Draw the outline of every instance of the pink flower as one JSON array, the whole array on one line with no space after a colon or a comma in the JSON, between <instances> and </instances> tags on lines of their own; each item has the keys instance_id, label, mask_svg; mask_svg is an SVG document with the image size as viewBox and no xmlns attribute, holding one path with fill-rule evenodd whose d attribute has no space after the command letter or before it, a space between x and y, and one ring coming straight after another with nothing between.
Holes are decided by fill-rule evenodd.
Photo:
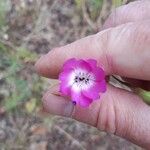
<instances>
[{"instance_id":1,"label":"pink flower","mask_svg":"<svg viewBox=\"0 0 150 150\"><path fill-rule=\"evenodd\" d=\"M85 60L79 59L81 60L77 60L74 58L68 60L64 63L62 71L59 76L60 84L60 92L64 95L71 97L72 100L74 104L78 104L84 107L85 107L89 106L92 102L92 101L100 98L100 92L102 93L106 91L106 87L105 76L103 69L97 66L97 64L96 60L91 59Z\"/></svg>"}]
</instances>

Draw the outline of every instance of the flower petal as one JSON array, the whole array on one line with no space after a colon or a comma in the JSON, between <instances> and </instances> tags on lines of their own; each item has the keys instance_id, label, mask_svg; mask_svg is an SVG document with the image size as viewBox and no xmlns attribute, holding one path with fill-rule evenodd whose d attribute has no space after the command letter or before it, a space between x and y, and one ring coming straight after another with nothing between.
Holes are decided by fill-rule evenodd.
<instances>
[{"instance_id":1,"label":"flower petal","mask_svg":"<svg viewBox=\"0 0 150 150\"><path fill-rule=\"evenodd\" d=\"M74 58L67 60L64 64L63 66L63 70L66 69L70 68L74 69L75 68L77 64L77 60Z\"/></svg>"},{"instance_id":2,"label":"flower petal","mask_svg":"<svg viewBox=\"0 0 150 150\"><path fill-rule=\"evenodd\" d=\"M94 74L95 78L95 79L97 82L101 81L105 78L105 74L103 69L99 67L98 67L94 69L92 73Z\"/></svg>"},{"instance_id":3,"label":"flower petal","mask_svg":"<svg viewBox=\"0 0 150 150\"><path fill-rule=\"evenodd\" d=\"M67 69L63 70L64 71L59 74L59 79L60 81L64 81L64 79L67 83L69 79L69 77L73 71L73 69L69 68L68 69L66 68Z\"/></svg>"},{"instance_id":4,"label":"flower petal","mask_svg":"<svg viewBox=\"0 0 150 150\"><path fill-rule=\"evenodd\" d=\"M84 96L83 95L84 100L83 98L81 102L80 100L80 106L84 107L88 107L92 102L93 100L88 98Z\"/></svg>"},{"instance_id":5,"label":"flower petal","mask_svg":"<svg viewBox=\"0 0 150 150\"><path fill-rule=\"evenodd\" d=\"M76 102L76 104L79 104L80 98L81 100L80 94L82 93L78 92L75 92L71 90L71 95L72 101Z\"/></svg>"},{"instance_id":6,"label":"flower petal","mask_svg":"<svg viewBox=\"0 0 150 150\"><path fill-rule=\"evenodd\" d=\"M90 65L89 66L89 62L88 64L87 62L83 60L79 60L76 66L76 69L81 69L85 71L90 72L92 69Z\"/></svg>"},{"instance_id":7,"label":"flower petal","mask_svg":"<svg viewBox=\"0 0 150 150\"><path fill-rule=\"evenodd\" d=\"M61 74L60 72L59 79L61 81L60 86L60 92L65 95L69 96L70 95L71 85L70 81L71 79L71 75L73 71L73 69L65 69L65 72L64 70Z\"/></svg>"},{"instance_id":8,"label":"flower petal","mask_svg":"<svg viewBox=\"0 0 150 150\"><path fill-rule=\"evenodd\" d=\"M100 92L102 92L102 93L106 92L106 82L107 81L103 80L99 83L100 87Z\"/></svg>"},{"instance_id":9,"label":"flower petal","mask_svg":"<svg viewBox=\"0 0 150 150\"><path fill-rule=\"evenodd\" d=\"M61 72L59 76L60 84L60 92L63 94L72 98L72 101L84 107L85 107L89 106L92 101L100 98L100 92L102 93L106 91L106 85L105 78L105 74L103 69L99 67L97 67L97 61L93 59L84 60L80 59L81 60L75 60L77 59L73 58L68 60L64 63L62 70L62 74ZM84 80L79 82L75 80L76 78L82 79ZM85 83L84 81L85 79Z\"/></svg>"},{"instance_id":10,"label":"flower petal","mask_svg":"<svg viewBox=\"0 0 150 150\"><path fill-rule=\"evenodd\" d=\"M72 92L72 96L70 97L72 97L72 101L73 101L82 106L85 107L89 106L89 105L92 101L93 100L85 96L80 92Z\"/></svg>"},{"instance_id":11,"label":"flower petal","mask_svg":"<svg viewBox=\"0 0 150 150\"><path fill-rule=\"evenodd\" d=\"M106 90L106 84L104 79L103 81L99 82L94 82L92 86L88 88L82 90L83 95L91 99L95 100L100 98L100 92L105 92Z\"/></svg>"},{"instance_id":12,"label":"flower petal","mask_svg":"<svg viewBox=\"0 0 150 150\"><path fill-rule=\"evenodd\" d=\"M88 59L87 61L90 65L92 69L95 69L97 65L97 61L93 59Z\"/></svg>"},{"instance_id":13,"label":"flower petal","mask_svg":"<svg viewBox=\"0 0 150 150\"><path fill-rule=\"evenodd\" d=\"M70 96L71 90L71 86L70 86L66 84L60 84L60 89L59 89L62 94L66 96Z\"/></svg>"}]
</instances>

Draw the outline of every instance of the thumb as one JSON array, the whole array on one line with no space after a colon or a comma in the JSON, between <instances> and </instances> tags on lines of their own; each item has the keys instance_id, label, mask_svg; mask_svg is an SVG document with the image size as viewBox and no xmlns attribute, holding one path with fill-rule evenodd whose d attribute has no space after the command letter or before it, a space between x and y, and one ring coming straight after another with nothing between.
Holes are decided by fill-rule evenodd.
<instances>
[{"instance_id":1,"label":"thumb","mask_svg":"<svg viewBox=\"0 0 150 150\"><path fill-rule=\"evenodd\" d=\"M58 87L53 87L55 88L51 89L44 95L43 100L44 107L46 111L52 114L64 116L69 117L71 117L79 121L89 124L98 128L98 129L106 131L117 135L125 138L136 144L146 148L150 148L150 125L149 127L150 121L150 110L149 106L144 103L139 97L134 94L130 92L119 89L108 85L107 91L106 93L102 95L101 100L95 101L95 102L91 104L91 106L87 108L83 108L79 106L74 106L68 98L62 97L52 93L56 93Z\"/></svg>"}]
</instances>

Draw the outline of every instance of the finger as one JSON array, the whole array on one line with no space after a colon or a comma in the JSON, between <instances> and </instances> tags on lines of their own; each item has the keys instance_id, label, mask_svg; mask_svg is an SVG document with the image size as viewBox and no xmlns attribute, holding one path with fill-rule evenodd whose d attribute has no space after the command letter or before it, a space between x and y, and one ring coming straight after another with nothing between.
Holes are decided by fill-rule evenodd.
<instances>
[{"instance_id":1,"label":"finger","mask_svg":"<svg viewBox=\"0 0 150 150\"><path fill-rule=\"evenodd\" d=\"M115 9L110 15L104 24L103 29L104 29L117 26L123 24L130 22L140 21L150 19L150 1L148 0L140 0L142 1L138 1L132 2L126 5L121 6Z\"/></svg>"},{"instance_id":2,"label":"finger","mask_svg":"<svg viewBox=\"0 0 150 150\"><path fill-rule=\"evenodd\" d=\"M78 58L86 59L87 58L92 58L98 61L98 65L101 65L107 74L115 74L120 75L124 77L142 79L146 80L150 80L150 68L149 70L150 62L150 53L149 49L150 45L150 21L143 21L145 22L134 23L130 23L113 28L108 29L91 36L87 37L65 46L55 49L51 51L46 55L41 58L36 64L36 70L42 75L48 77L56 78L60 71L64 62L68 59L73 57Z\"/></svg>"},{"instance_id":3,"label":"finger","mask_svg":"<svg viewBox=\"0 0 150 150\"><path fill-rule=\"evenodd\" d=\"M146 148L150 147L149 138L150 140L150 108L138 97L132 93L123 90L110 86L108 86L107 92L103 95L101 96L101 100L96 101L92 103L90 107L86 108L81 108L83 107L77 106L73 107L73 104L64 97L53 95L53 90L49 90L46 94L43 99L43 103L46 110L48 112L52 114L64 116L70 116L75 119L82 122L89 124L98 128L98 129L113 133L117 135L121 136L137 144Z\"/></svg>"}]
</instances>

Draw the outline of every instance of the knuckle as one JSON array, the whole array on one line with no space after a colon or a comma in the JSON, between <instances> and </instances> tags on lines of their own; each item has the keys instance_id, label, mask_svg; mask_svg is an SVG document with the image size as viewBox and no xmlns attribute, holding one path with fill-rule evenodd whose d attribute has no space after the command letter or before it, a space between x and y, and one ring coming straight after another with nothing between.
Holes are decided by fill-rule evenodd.
<instances>
[{"instance_id":1,"label":"knuckle","mask_svg":"<svg viewBox=\"0 0 150 150\"><path fill-rule=\"evenodd\" d=\"M107 74L112 74L110 73L114 72L113 59L111 51L111 36L113 28L110 28L108 29L98 33L96 36L96 44L94 45L97 45L97 49L99 50L97 56L98 56L99 64L102 64L100 65L105 66L104 68Z\"/></svg>"},{"instance_id":2,"label":"knuckle","mask_svg":"<svg viewBox=\"0 0 150 150\"><path fill-rule=\"evenodd\" d=\"M97 128L104 131L108 131L107 132L115 134L117 129L118 123L116 122L117 118L116 118L117 116L115 106L113 101L112 98L111 99L108 95L105 99L105 101L101 101L99 112L99 114L96 125Z\"/></svg>"},{"instance_id":3,"label":"knuckle","mask_svg":"<svg viewBox=\"0 0 150 150\"><path fill-rule=\"evenodd\" d=\"M130 129L128 128L131 127L127 124L130 122L132 122L131 119L130 114L127 112L123 110L123 106L121 105L119 97L119 93L114 95L115 94L111 91L106 91L109 92L107 96L104 99L106 100L102 101L101 102L99 111L99 115L97 119L96 127L101 130L106 131L110 133L112 133L116 135L125 136ZM115 92L117 92L116 90Z\"/></svg>"}]
</instances>

